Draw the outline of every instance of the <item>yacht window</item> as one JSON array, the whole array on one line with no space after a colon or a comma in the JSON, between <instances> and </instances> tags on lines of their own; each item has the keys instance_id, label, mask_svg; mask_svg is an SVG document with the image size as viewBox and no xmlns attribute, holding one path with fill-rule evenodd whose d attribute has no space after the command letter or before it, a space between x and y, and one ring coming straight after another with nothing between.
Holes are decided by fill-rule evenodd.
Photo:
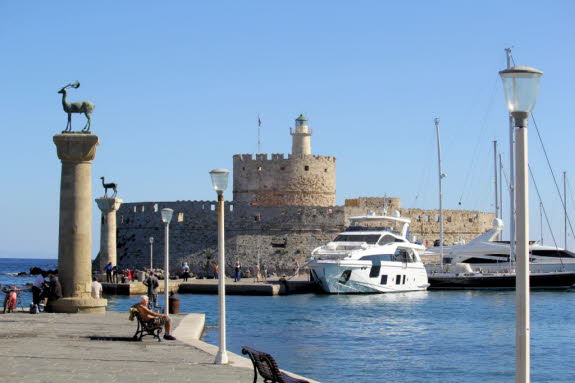
<instances>
[{"instance_id":1,"label":"yacht window","mask_svg":"<svg viewBox=\"0 0 575 383\"><path fill-rule=\"evenodd\" d=\"M368 244L376 244L381 235L377 234L361 234L355 235L339 234L334 240L334 242L365 242Z\"/></svg>"},{"instance_id":2,"label":"yacht window","mask_svg":"<svg viewBox=\"0 0 575 383\"><path fill-rule=\"evenodd\" d=\"M401 283L401 275L397 275L396 278L396 285L402 284Z\"/></svg>"},{"instance_id":3,"label":"yacht window","mask_svg":"<svg viewBox=\"0 0 575 383\"><path fill-rule=\"evenodd\" d=\"M406 282L406 275L403 275L402 285L403 284L407 283Z\"/></svg>"},{"instance_id":4,"label":"yacht window","mask_svg":"<svg viewBox=\"0 0 575 383\"><path fill-rule=\"evenodd\" d=\"M350 278L351 274L351 270L345 270L342 274L338 281L341 284L345 284Z\"/></svg>"},{"instance_id":5,"label":"yacht window","mask_svg":"<svg viewBox=\"0 0 575 383\"><path fill-rule=\"evenodd\" d=\"M369 260L375 263L378 263L382 261L394 261L394 259L393 255L389 254L381 254L377 255L370 255L361 257L360 260Z\"/></svg>"},{"instance_id":6,"label":"yacht window","mask_svg":"<svg viewBox=\"0 0 575 383\"><path fill-rule=\"evenodd\" d=\"M378 266L373 266L371 267L369 277L372 278L376 278L378 277L380 273L381 267L380 265L376 265Z\"/></svg>"},{"instance_id":7,"label":"yacht window","mask_svg":"<svg viewBox=\"0 0 575 383\"><path fill-rule=\"evenodd\" d=\"M382 275L381 278L380 284L382 285L386 285L387 284L388 276L386 275Z\"/></svg>"},{"instance_id":8,"label":"yacht window","mask_svg":"<svg viewBox=\"0 0 575 383\"><path fill-rule=\"evenodd\" d=\"M546 257L556 257L571 258L575 258L575 254L565 250L532 250L531 253L532 255Z\"/></svg>"},{"instance_id":9,"label":"yacht window","mask_svg":"<svg viewBox=\"0 0 575 383\"><path fill-rule=\"evenodd\" d=\"M392 243L396 241L396 238L390 235L383 235L379 241L378 242L379 245L384 245L388 243Z\"/></svg>"},{"instance_id":10,"label":"yacht window","mask_svg":"<svg viewBox=\"0 0 575 383\"><path fill-rule=\"evenodd\" d=\"M401 262L410 263L415 262L414 257L414 256L411 249L399 248L398 248L394 254L395 260L399 262Z\"/></svg>"},{"instance_id":11,"label":"yacht window","mask_svg":"<svg viewBox=\"0 0 575 383\"><path fill-rule=\"evenodd\" d=\"M469 258L463 261L463 263L479 264L484 263L491 263L506 262L509 260L501 259L497 259L483 258L471 257L473 258Z\"/></svg>"}]
</instances>

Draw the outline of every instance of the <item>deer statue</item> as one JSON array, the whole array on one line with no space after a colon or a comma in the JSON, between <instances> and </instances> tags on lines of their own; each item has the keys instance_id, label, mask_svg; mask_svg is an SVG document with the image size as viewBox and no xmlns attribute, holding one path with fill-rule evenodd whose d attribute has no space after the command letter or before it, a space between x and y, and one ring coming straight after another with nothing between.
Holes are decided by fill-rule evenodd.
<instances>
[{"instance_id":1,"label":"deer statue","mask_svg":"<svg viewBox=\"0 0 575 383\"><path fill-rule=\"evenodd\" d=\"M117 184L115 183L105 183L105 179L104 177L100 177L102 181L103 186L105 190L104 198L105 197L107 197L107 191L108 189L112 189L114 192L112 196L113 197L115 197L117 193Z\"/></svg>"},{"instance_id":2,"label":"deer statue","mask_svg":"<svg viewBox=\"0 0 575 383\"><path fill-rule=\"evenodd\" d=\"M71 113L84 113L87 119L87 123L81 132L89 132L91 123L91 114L96 106L91 102L86 101L69 103L66 101L67 91L68 88L79 88L80 84L77 80L73 83L71 83L62 88L58 93L62 95L62 102L64 111L68 114L68 119L66 128L65 132L72 132L71 121Z\"/></svg>"}]
</instances>

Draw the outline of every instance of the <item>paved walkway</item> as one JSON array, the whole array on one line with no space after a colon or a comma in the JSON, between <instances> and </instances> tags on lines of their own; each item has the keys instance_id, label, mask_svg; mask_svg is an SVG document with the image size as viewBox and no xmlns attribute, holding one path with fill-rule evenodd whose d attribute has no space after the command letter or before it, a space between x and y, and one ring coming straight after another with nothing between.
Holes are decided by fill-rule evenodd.
<instances>
[{"instance_id":1,"label":"paved walkway","mask_svg":"<svg viewBox=\"0 0 575 383\"><path fill-rule=\"evenodd\" d=\"M194 340L203 327L203 321L198 328L198 319L191 316L173 315L174 324L181 325L174 333L183 341L157 341L148 336L141 342L135 342L130 340L138 324L128 320L128 313L110 312L103 315L59 314L42 313L37 315L18 313L0 315L0 382L42 383L89 382L192 382L196 383L239 382L252 383L253 373L241 359L231 354L232 365L218 366L213 364L214 357L210 354L210 345ZM207 352L189 345L193 341L208 348Z\"/></svg>"}]
</instances>

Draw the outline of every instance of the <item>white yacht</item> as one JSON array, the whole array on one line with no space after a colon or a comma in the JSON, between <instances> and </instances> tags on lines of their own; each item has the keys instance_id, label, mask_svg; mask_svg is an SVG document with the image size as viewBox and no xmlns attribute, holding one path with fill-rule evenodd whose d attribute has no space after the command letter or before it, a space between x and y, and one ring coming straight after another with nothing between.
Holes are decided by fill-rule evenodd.
<instances>
[{"instance_id":1,"label":"white yacht","mask_svg":"<svg viewBox=\"0 0 575 383\"><path fill-rule=\"evenodd\" d=\"M410 220L399 216L399 212L395 212L395 216L377 216L371 213L365 216L350 217L350 226L336 237L333 241L312 251L312 256L309 265L313 277L327 293L384 293L426 290L429 285L425 268L420 257L425 248L408 240L407 235Z\"/></svg>"},{"instance_id":2,"label":"white yacht","mask_svg":"<svg viewBox=\"0 0 575 383\"><path fill-rule=\"evenodd\" d=\"M493 223L493 228L467 243L462 245L444 246L444 271L452 268L459 264L466 264L474 272L494 273L501 272L509 272L513 270L513 263L510 263L510 241L497 241L496 239L503 228L503 221L496 218ZM530 272L535 273L562 272L575 272L575 254L562 248L541 245L534 241L530 241L529 251L530 265ZM439 247L433 247L427 249L424 255L438 255L440 251ZM428 268L431 272L436 271L439 265L428 264Z\"/></svg>"}]
</instances>

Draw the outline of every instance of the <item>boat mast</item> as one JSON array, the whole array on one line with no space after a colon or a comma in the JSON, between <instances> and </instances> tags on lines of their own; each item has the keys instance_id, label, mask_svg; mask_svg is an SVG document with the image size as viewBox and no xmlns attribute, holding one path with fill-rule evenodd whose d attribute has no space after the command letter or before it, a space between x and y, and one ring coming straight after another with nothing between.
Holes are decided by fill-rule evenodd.
<instances>
[{"instance_id":1,"label":"boat mast","mask_svg":"<svg viewBox=\"0 0 575 383\"><path fill-rule=\"evenodd\" d=\"M440 264L442 272L443 270L443 257L444 253L443 246L443 218L442 195L442 179L446 176L442 172L441 151L440 138L439 121L439 117L434 119L436 130L437 143L438 163L438 173L439 195L439 211L440 241Z\"/></svg>"},{"instance_id":2,"label":"boat mast","mask_svg":"<svg viewBox=\"0 0 575 383\"><path fill-rule=\"evenodd\" d=\"M499 192L498 183L498 178L497 147L497 141L495 140L493 141L494 159L494 186L495 208L495 216L496 218L500 218L499 204L499 200L498 196ZM499 233L498 235L498 240L501 239Z\"/></svg>"},{"instance_id":3,"label":"boat mast","mask_svg":"<svg viewBox=\"0 0 575 383\"><path fill-rule=\"evenodd\" d=\"M515 153L514 130L514 122L511 113L509 113L509 141L510 147L509 151L510 157L510 163L509 170L510 174L509 181L509 192L510 190L509 206L510 210L509 215L510 261L511 262L515 262L515 170L514 159ZM506 48L507 68L509 69L512 65L511 48Z\"/></svg>"},{"instance_id":4,"label":"boat mast","mask_svg":"<svg viewBox=\"0 0 575 383\"><path fill-rule=\"evenodd\" d=\"M567 210L566 206L567 202L567 197L566 193L567 189L566 184L566 171L563 172L564 200L564 249L567 250Z\"/></svg>"},{"instance_id":5,"label":"boat mast","mask_svg":"<svg viewBox=\"0 0 575 383\"><path fill-rule=\"evenodd\" d=\"M503 169L502 156L500 152L499 154L499 199L500 217L502 220L503 214ZM503 228L502 228L499 235L501 241L503 238Z\"/></svg>"},{"instance_id":6,"label":"boat mast","mask_svg":"<svg viewBox=\"0 0 575 383\"><path fill-rule=\"evenodd\" d=\"M543 205L541 200L539 204L540 223L540 244L543 245L544 238L543 237Z\"/></svg>"}]
</instances>

